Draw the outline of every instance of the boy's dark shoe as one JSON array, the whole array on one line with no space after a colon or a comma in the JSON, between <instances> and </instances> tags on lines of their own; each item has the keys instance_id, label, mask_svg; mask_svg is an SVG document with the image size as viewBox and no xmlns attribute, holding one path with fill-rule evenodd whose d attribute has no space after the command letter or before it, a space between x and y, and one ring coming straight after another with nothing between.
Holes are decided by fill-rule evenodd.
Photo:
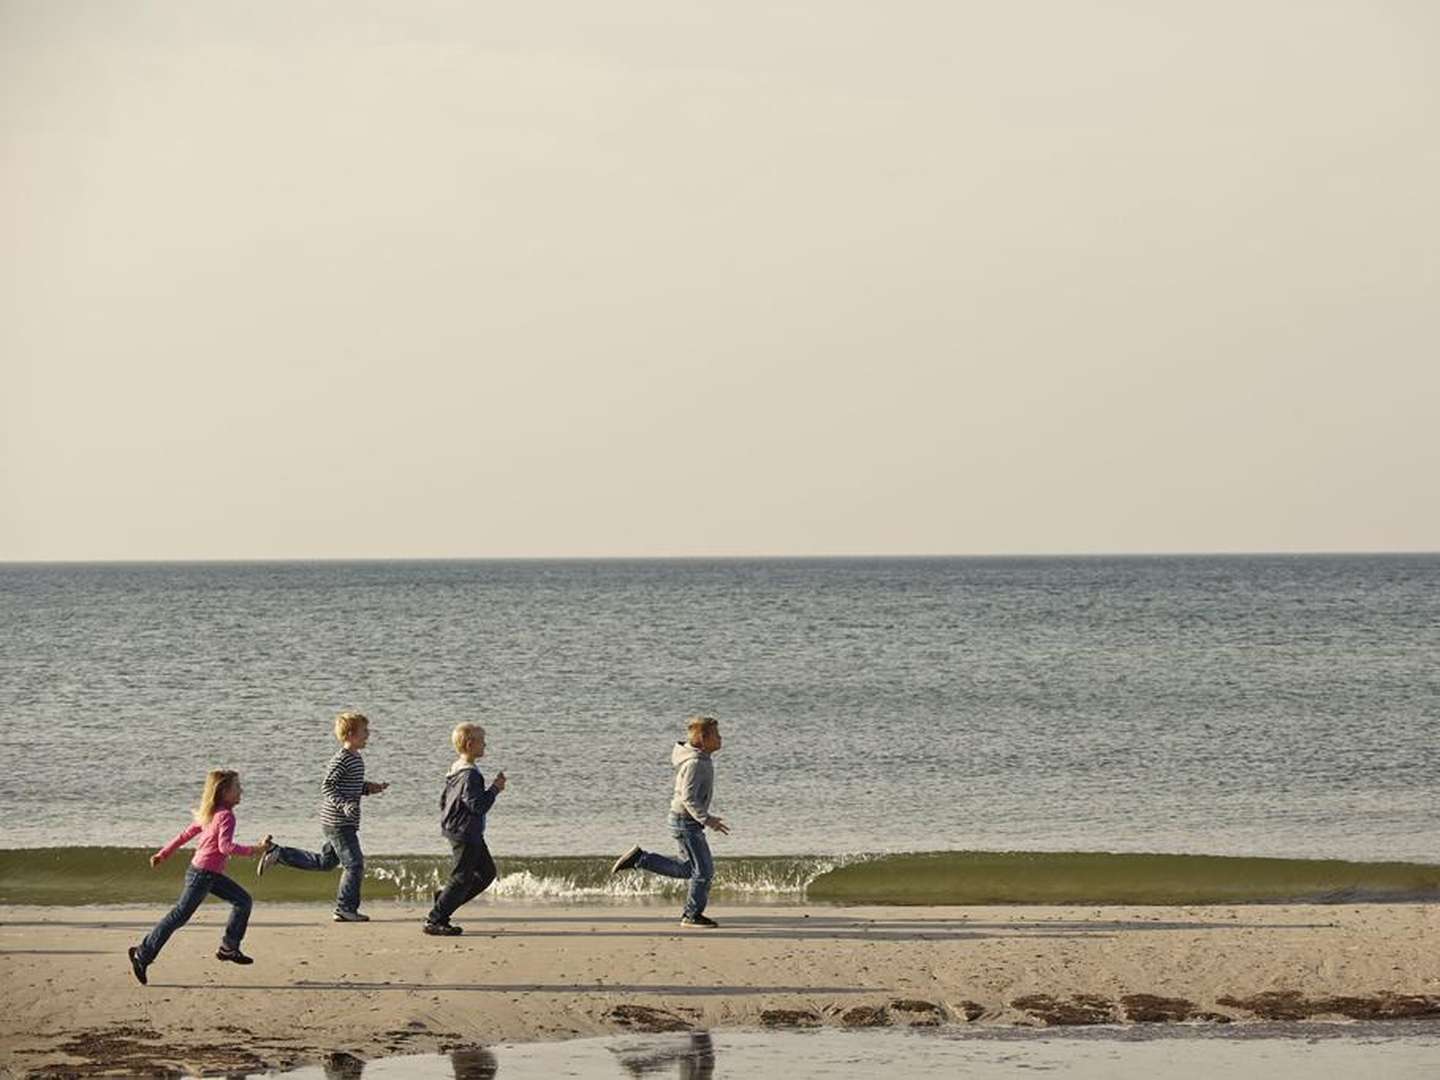
<instances>
[{"instance_id":1,"label":"boy's dark shoe","mask_svg":"<svg viewBox=\"0 0 1440 1080\"><path fill-rule=\"evenodd\" d=\"M336 908L332 916L332 921L339 922L350 922L361 923L370 921L370 917L357 911Z\"/></svg>"},{"instance_id":2,"label":"boy's dark shoe","mask_svg":"<svg viewBox=\"0 0 1440 1080\"><path fill-rule=\"evenodd\" d=\"M618 858L611 866L611 875L634 868L637 864L644 851L639 845L635 845Z\"/></svg>"},{"instance_id":3,"label":"boy's dark shoe","mask_svg":"<svg viewBox=\"0 0 1440 1080\"><path fill-rule=\"evenodd\" d=\"M712 929L718 927L718 923L703 914L682 916L680 923L681 927L691 928Z\"/></svg>"},{"instance_id":4,"label":"boy's dark shoe","mask_svg":"<svg viewBox=\"0 0 1440 1080\"><path fill-rule=\"evenodd\" d=\"M463 932L463 928L447 922L442 924L426 922L422 929L423 933L433 936L460 936Z\"/></svg>"},{"instance_id":5,"label":"boy's dark shoe","mask_svg":"<svg viewBox=\"0 0 1440 1080\"><path fill-rule=\"evenodd\" d=\"M128 954L134 976L141 985L148 985L147 971L148 965L140 960L138 947L129 947Z\"/></svg>"},{"instance_id":6,"label":"boy's dark shoe","mask_svg":"<svg viewBox=\"0 0 1440 1080\"><path fill-rule=\"evenodd\" d=\"M253 963L253 959L242 952L237 948L221 945L215 955L218 960L232 962L241 965L248 965Z\"/></svg>"}]
</instances>

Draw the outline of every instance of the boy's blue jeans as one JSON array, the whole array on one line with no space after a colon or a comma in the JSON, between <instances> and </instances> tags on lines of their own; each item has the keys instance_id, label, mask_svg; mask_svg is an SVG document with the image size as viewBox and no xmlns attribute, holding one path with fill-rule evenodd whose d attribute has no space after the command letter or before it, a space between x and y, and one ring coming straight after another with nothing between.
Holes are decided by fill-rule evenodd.
<instances>
[{"instance_id":1,"label":"boy's blue jeans","mask_svg":"<svg viewBox=\"0 0 1440 1080\"><path fill-rule=\"evenodd\" d=\"M238 949L246 931L252 907L252 899L246 890L224 874L204 870L191 866L187 870L180 896L175 905L150 932L138 948L139 959L146 964L153 962L171 935L191 918L207 896L212 894L229 902L232 907L222 941L226 947Z\"/></svg>"},{"instance_id":2,"label":"boy's blue jeans","mask_svg":"<svg viewBox=\"0 0 1440 1080\"><path fill-rule=\"evenodd\" d=\"M689 879L689 888L683 914L690 918L704 913L714 872L714 863L703 825L688 815L672 815L669 819L670 829L677 842L683 862L647 851L642 853L636 863L637 867L668 877Z\"/></svg>"},{"instance_id":3,"label":"boy's blue jeans","mask_svg":"<svg viewBox=\"0 0 1440 1080\"><path fill-rule=\"evenodd\" d=\"M341 828L323 831L325 841L320 852L314 853L296 848L277 846L275 852L280 864L303 870L328 871L340 865L343 869L338 888L336 905L338 909L353 912L358 910L364 869L364 859L356 828Z\"/></svg>"}]
</instances>

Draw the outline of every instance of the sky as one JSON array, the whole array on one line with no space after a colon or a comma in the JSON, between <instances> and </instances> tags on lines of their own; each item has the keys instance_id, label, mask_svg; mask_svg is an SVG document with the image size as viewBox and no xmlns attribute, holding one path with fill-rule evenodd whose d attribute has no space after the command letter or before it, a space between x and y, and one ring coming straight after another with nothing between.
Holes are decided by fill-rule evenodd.
<instances>
[{"instance_id":1,"label":"sky","mask_svg":"<svg viewBox=\"0 0 1440 1080\"><path fill-rule=\"evenodd\" d=\"M605 0L323 2L0 0L0 560L828 555L1440 550L1440 6L1425 0L896 0Z\"/></svg>"}]
</instances>

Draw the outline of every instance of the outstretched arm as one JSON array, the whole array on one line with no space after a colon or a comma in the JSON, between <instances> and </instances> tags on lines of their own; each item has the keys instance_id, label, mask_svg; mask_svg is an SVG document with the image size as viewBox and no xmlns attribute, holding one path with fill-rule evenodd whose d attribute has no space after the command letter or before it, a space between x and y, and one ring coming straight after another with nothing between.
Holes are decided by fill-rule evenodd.
<instances>
[{"instance_id":1,"label":"outstretched arm","mask_svg":"<svg viewBox=\"0 0 1440 1080\"><path fill-rule=\"evenodd\" d=\"M197 824L192 823L156 852L150 856L150 864L153 868L170 857L178 848L200 833L201 827Z\"/></svg>"}]
</instances>

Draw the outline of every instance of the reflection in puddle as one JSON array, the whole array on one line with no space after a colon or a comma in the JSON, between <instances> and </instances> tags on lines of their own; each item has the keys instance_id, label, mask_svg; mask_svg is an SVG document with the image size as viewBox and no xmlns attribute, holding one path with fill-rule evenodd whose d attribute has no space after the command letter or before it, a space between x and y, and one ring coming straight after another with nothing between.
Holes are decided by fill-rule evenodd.
<instances>
[{"instance_id":1,"label":"reflection in puddle","mask_svg":"<svg viewBox=\"0 0 1440 1080\"><path fill-rule=\"evenodd\" d=\"M631 1035L560 1042L471 1047L434 1055L409 1055L366 1062L347 1054L333 1054L326 1064L284 1074L286 1080L433 1080L547 1080L555 1076L697 1080L797 1080L801 1078L852 1078L888 1071L911 1080L948 1080L960 1074L993 1078L1032 1078L1036 1072L1053 1072L1077 1080L1209 1080L1216 1075L1263 1076L1277 1080L1308 1080L1316 1076L1382 1075L1388 1080L1433 1080L1440 1065L1440 1024L1422 1023L1402 1025L1319 1025L1168 1028L1163 1031L1123 1028L1058 1031L1026 1029L898 1031L855 1031L835 1030Z\"/></svg>"},{"instance_id":2,"label":"reflection in puddle","mask_svg":"<svg viewBox=\"0 0 1440 1080\"><path fill-rule=\"evenodd\" d=\"M442 1055L408 1055L369 1063L349 1053L333 1053L328 1056L322 1074L325 1080L360 1080L364 1077L378 1077L398 1066L407 1069L409 1075L437 1078L443 1077L455 1080L490 1080L498 1075L499 1065L496 1054L487 1048L473 1047L454 1050ZM293 1080L313 1074L312 1070L304 1069L283 1074Z\"/></svg>"},{"instance_id":3,"label":"reflection in puddle","mask_svg":"<svg viewBox=\"0 0 1440 1080\"><path fill-rule=\"evenodd\" d=\"M693 1032L688 1035L688 1042L684 1045L655 1048L622 1048L617 1051L621 1066L630 1076L639 1077L667 1071L672 1066L678 1066L678 1071L673 1074L681 1080L712 1080L715 1072L716 1055L712 1036L707 1032Z\"/></svg>"}]
</instances>

